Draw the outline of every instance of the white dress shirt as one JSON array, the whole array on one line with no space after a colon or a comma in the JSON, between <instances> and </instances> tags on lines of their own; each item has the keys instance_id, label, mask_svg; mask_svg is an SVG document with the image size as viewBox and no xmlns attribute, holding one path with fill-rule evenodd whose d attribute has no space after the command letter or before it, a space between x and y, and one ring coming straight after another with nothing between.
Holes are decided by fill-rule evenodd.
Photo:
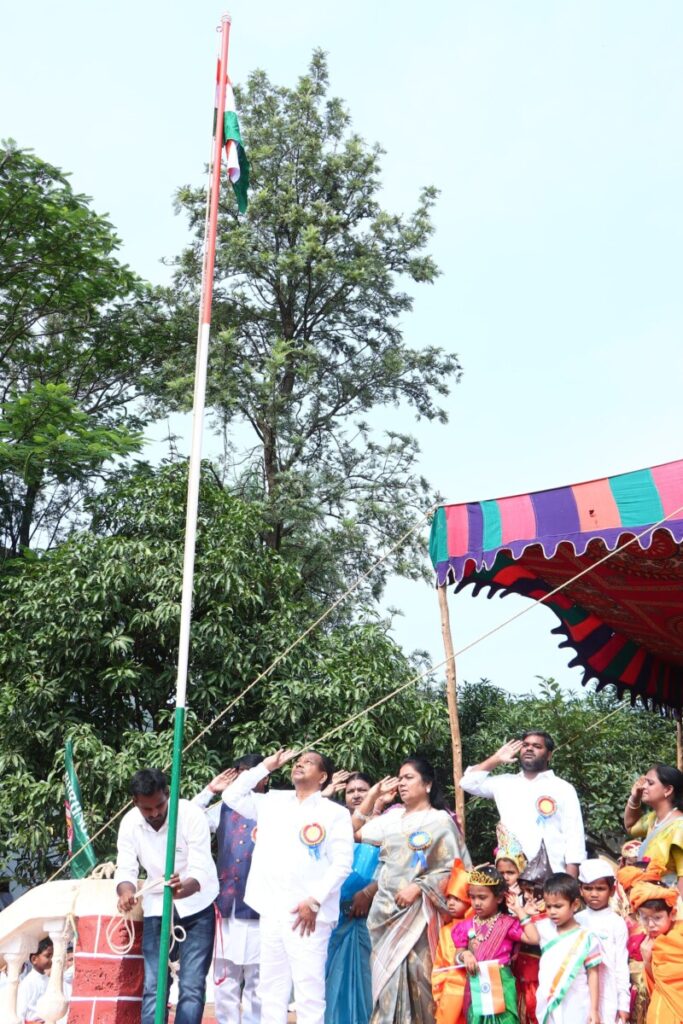
<instances>
[{"instance_id":1,"label":"white dress shirt","mask_svg":"<svg viewBox=\"0 0 683 1024\"><path fill-rule=\"evenodd\" d=\"M630 977L627 945L628 933L626 922L614 911L608 907L597 911L587 908L576 914L576 920L585 928L592 932L600 941L603 959L599 968L600 986L600 1018L603 1024L614 1024L618 1011L628 1012L630 1007Z\"/></svg>"},{"instance_id":2,"label":"white dress shirt","mask_svg":"<svg viewBox=\"0 0 683 1024\"><path fill-rule=\"evenodd\" d=\"M222 793L222 798L229 807L246 817L257 820L256 841L246 888L245 901L261 915L289 916L302 900L312 898L320 904L317 920L331 924L337 923L339 911L339 894L342 884L352 869L354 845L350 814L344 807L325 798L318 792L301 801L293 790L255 793L252 788L270 773L262 764L241 773ZM313 825L321 826L324 831L323 841L313 849L302 841L303 828Z\"/></svg>"},{"instance_id":3,"label":"white dress shirt","mask_svg":"<svg viewBox=\"0 0 683 1024\"><path fill-rule=\"evenodd\" d=\"M17 1013L22 1023L26 1020L43 1020L39 1016L35 1005L45 993L49 983L49 976L33 969L21 980L18 987L17 1002Z\"/></svg>"},{"instance_id":4,"label":"white dress shirt","mask_svg":"<svg viewBox=\"0 0 683 1024\"><path fill-rule=\"evenodd\" d=\"M471 795L495 800L501 822L521 843L525 855L530 861L538 852L543 839L553 871L565 871L567 864L579 864L586 859L585 837L581 810L575 789L571 784L557 777L552 770L541 772L529 780L522 772L492 776L490 772L468 768L460 781L461 787Z\"/></svg>"},{"instance_id":5,"label":"white dress shirt","mask_svg":"<svg viewBox=\"0 0 683 1024\"><path fill-rule=\"evenodd\" d=\"M179 800L175 860L175 871L181 879L194 878L200 885L199 891L185 898L174 900L174 906L181 918L197 913L210 905L217 896L219 888L216 868L211 853L210 831L204 812L197 806L186 800ZM142 865L149 881L163 877L165 873L166 851L168 832L168 818L158 831L148 824L138 809L134 807L122 818L117 839L117 864L114 880L117 886L124 881L136 884L139 873L138 865ZM143 911L145 916L161 916L163 909L163 880L156 887L143 895Z\"/></svg>"}]
</instances>

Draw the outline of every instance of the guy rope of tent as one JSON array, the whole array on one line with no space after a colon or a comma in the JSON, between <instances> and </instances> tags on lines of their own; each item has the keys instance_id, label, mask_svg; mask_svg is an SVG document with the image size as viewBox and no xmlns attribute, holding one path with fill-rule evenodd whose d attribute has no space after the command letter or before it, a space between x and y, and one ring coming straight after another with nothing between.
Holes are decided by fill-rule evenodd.
<instances>
[{"instance_id":1,"label":"guy rope of tent","mask_svg":"<svg viewBox=\"0 0 683 1024\"><path fill-rule=\"evenodd\" d=\"M457 650L440 662L424 670L362 710L350 716L337 726L312 740L296 752L320 744L365 715L375 710L405 690L427 678L446 666L456 657L472 649L540 605L544 604L554 596L652 531L683 511L683 505L669 513L640 533L632 535L624 542L550 592L531 602L509 617ZM240 701L261 681L348 596L406 540L408 536L421 526L433 510L432 508L378 560L364 573L283 651L195 737L183 747L183 754L204 736ZM108 829L131 805L130 800L91 836L91 843ZM57 878L80 853L82 849L77 850L49 877L48 882ZM627 705L624 704L588 727L595 728L618 710ZM562 744L567 747L576 740L578 736Z\"/></svg>"}]
</instances>

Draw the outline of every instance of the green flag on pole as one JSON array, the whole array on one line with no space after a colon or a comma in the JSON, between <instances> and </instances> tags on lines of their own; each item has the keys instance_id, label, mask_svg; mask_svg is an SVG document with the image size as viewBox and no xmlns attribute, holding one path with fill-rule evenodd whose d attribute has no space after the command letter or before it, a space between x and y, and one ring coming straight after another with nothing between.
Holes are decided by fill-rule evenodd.
<instances>
[{"instance_id":1,"label":"green flag on pole","mask_svg":"<svg viewBox=\"0 0 683 1024\"><path fill-rule=\"evenodd\" d=\"M77 851L77 855L70 864L72 877L77 878L83 878L93 869L97 862L90 840L81 803L81 792L73 761L73 746L71 740L67 740L65 746L65 788L66 792L65 805L68 845L70 857Z\"/></svg>"}]
</instances>

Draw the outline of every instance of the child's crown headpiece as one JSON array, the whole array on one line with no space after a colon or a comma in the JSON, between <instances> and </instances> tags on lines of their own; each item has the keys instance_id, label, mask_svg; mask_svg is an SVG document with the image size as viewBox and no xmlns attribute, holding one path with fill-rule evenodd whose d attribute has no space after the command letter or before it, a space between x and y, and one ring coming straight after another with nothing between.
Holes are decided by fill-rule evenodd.
<instances>
[{"instance_id":1,"label":"child's crown headpiece","mask_svg":"<svg viewBox=\"0 0 683 1024\"><path fill-rule=\"evenodd\" d=\"M479 869L486 868L492 869L491 865L484 864L469 871L469 883L475 885L479 885L491 887L495 887L499 885L501 881L500 877L495 877Z\"/></svg>"}]
</instances>

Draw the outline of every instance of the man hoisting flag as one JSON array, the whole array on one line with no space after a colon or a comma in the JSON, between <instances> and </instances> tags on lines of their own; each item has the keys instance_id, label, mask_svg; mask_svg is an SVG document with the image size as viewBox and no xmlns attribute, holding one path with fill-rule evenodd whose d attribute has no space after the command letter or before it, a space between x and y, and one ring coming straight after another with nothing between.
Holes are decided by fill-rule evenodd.
<instances>
[{"instance_id":1,"label":"man hoisting flag","mask_svg":"<svg viewBox=\"0 0 683 1024\"><path fill-rule=\"evenodd\" d=\"M71 863L71 873L73 878L83 878L94 868L97 862L90 840L83 812L81 798L81 792L73 761L73 747L71 739L65 742L65 808L69 856L73 855L74 851L80 851Z\"/></svg>"}]
</instances>

